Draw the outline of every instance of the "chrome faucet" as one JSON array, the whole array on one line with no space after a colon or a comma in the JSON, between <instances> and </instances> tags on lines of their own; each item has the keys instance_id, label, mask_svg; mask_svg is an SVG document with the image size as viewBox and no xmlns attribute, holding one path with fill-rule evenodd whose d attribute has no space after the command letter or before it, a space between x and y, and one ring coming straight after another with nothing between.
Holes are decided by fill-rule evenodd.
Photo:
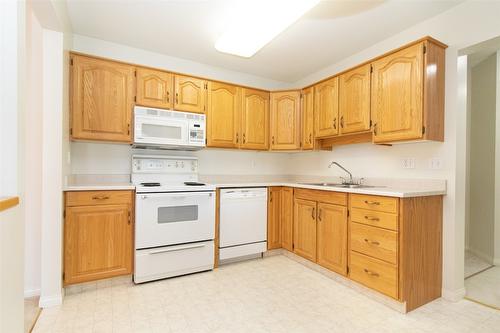
<instances>
[{"instance_id":1,"label":"chrome faucet","mask_svg":"<svg viewBox=\"0 0 500 333\"><path fill-rule=\"evenodd\" d=\"M340 168L348 174L349 174L349 181L347 182L344 181L345 179L343 178L343 183L352 184L354 184L352 173L348 171L348 170L338 163L334 161L333 161L329 164L328 168L330 168L334 165L335 165Z\"/></svg>"}]
</instances>

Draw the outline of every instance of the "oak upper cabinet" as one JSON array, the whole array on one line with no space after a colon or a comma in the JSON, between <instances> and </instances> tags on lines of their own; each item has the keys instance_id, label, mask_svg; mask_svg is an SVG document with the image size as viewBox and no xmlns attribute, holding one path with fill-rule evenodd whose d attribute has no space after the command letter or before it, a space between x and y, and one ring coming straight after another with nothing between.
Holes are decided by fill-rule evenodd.
<instances>
[{"instance_id":1,"label":"oak upper cabinet","mask_svg":"<svg viewBox=\"0 0 500 333\"><path fill-rule=\"evenodd\" d=\"M242 91L241 127L241 141L240 148L260 150L267 150L269 146L269 102L270 96L269 92L251 89L243 88Z\"/></svg>"},{"instance_id":2,"label":"oak upper cabinet","mask_svg":"<svg viewBox=\"0 0 500 333\"><path fill-rule=\"evenodd\" d=\"M101 279L121 275L132 274L133 234L132 212L133 200L133 191L83 191L81 192L66 192L66 199L64 233L64 285Z\"/></svg>"},{"instance_id":3,"label":"oak upper cabinet","mask_svg":"<svg viewBox=\"0 0 500 333\"><path fill-rule=\"evenodd\" d=\"M347 275L347 207L343 206L324 203L319 202L317 207L318 211L317 221L317 263L340 274Z\"/></svg>"},{"instance_id":4,"label":"oak upper cabinet","mask_svg":"<svg viewBox=\"0 0 500 333\"><path fill-rule=\"evenodd\" d=\"M314 100L315 104L315 125L316 129L315 133L316 137L325 137L337 135L339 132L339 123L338 119L339 107L338 101L339 93L339 80L337 76L314 86L315 96Z\"/></svg>"},{"instance_id":5,"label":"oak upper cabinet","mask_svg":"<svg viewBox=\"0 0 500 333\"><path fill-rule=\"evenodd\" d=\"M174 106L174 110L181 111L199 113L204 113L206 109L206 101L207 81L203 79L179 75L175 75L174 80L175 95Z\"/></svg>"},{"instance_id":6,"label":"oak upper cabinet","mask_svg":"<svg viewBox=\"0 0 500 333\"><path fill-rule=\"evenodd\" d=\"M445 46L433 40L428 39L388 55L372 63L373 68L372 79L371 107L373 120L374 142L379 143L413 140L430 140L443 141L444 137L444 76Z\"/></svg>"},{"instance_id":7,"label":"oak upper cabinet","mask_svg":"<svg viewBox=\"0 0 500 333\"><path fill-rule=\"evenodd\" d=\"M268 215L267 238L267 250L281 248L282 244L281 237L281 187L269 187L268 191Z\"/></svg>"},{"instance_id":8,"label":"oak upper cabinet","mask_svg":"<svg viewBox=\"0 0 500 333\"><path fill-rule=\"evenodd\" d=\"M340 134L346 134L368 131L370 130L370 96L371 66L368 64L349 71L341 75L339 79L339 104L340 126Z\"/></svg>"},{"instance_id":9,"label":"oak upper cabinet","mask_svg":"<svg viewBox=\"0 0 500 333\"><path fill-rule=\"evenodd\" d=\"M135 67L120 63L73 54L71 54L71 138L77 140L92 140L122 142L132 142L131 121L135 94L134 75Z\"/></svg>"},{"instance_id":10,"label":"oak upper cabinet","mask_svg":"<svg viewBox=\"0 0 500 333\"><path fill-rule=\"evenodd\" d=\"M293 193L293 188L289 187L282 187L281 194L281 238L282 248L283 248L289 251L293 251L293 206L294 202Z\"/></svg>"},{"instance_id":11,"label":"oak upper cabinet","mask_svg":"<svg viewBox=\"0 0 500 333\"><path fill-rule=\"evenodd\" d=\"M314 148L314 87L310 87L303 90L301 94L302 107L301 112L302 118L301 122L302 126L301 141L301 146L303 150L310 150Z\"/></svg>"},{"instance_id":12,"label":"oak upper cabinet","mask_svg":"<svg viewBox=\"0 0 500 333\"><path fill-rule=\"evenodd\" d=\"M239 131L240 121L239 121L241 105L241 88L233 85L209 81L208 84L208 100L207 123L207 146L211 147L238 148L240 141L240 136Z\"/></svg>"},{"instance_id":13,"label":"oak upper cabinet","mask_svg":"<svg viewBox=\"0 0 500 333\"><path fill-rule=\"evenodd\" d=\"M293 230L294 238L293 242L294 246L294 253L295 253L307 259L316 262L316 209L317 203L314 201L298 198L294 198L294 225Z\"/></svg>"},{"instance_id":14,"label":"oak upper cabinet","mask_svg":"<svg viewBox=\"0 0 500 333\"><path fill-rule=\"evenodd\" d=\"M136 104L138 105L157 108L172 109L173 105L173 75L167 72L151 69L138 67L136 71Z\"/></svg>"},{"instance_id":15,"label":"oak upper cabinet","mask_svg":"<svg viewBox=\"0 0 500 333\"><path fill-rule=\"evenodd\" d=\"M271 93L271 117L270 130L271 142L270 146L271 150L295 150L300 148L300 91L286 91L284 92L279 92Z\"/></svg>"}]
</instances>

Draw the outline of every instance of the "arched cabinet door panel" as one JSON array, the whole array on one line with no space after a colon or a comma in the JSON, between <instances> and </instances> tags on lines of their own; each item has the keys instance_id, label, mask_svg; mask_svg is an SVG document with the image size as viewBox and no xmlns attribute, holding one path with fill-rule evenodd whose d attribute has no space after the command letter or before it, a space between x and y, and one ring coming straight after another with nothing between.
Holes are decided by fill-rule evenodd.
<instances>
[{"instance_id":1,"label":"arched cabinet door panel","mask_svg":"<svg viewBox=\"0 0 500 333\"><path fill-rule=\"evenodd\" d=\"M143 68L138 68L136 72L136 104L149 107L168 109L172 109L173 105L173 75L167 72Z\"/></svg>"},{"instance_id":2,"label":"arched cabinet door panel","mask_svg":"<svg viewBox=\"0 0 500 333\"><path fill-rule=\"evenodd\" d=\"M205 113L206 109L206 101L207 81L202 79L179 75L175 75L174 80L175 89L174 104L174 110L181 111L199 113Z\"/></svg>"},{"instance_id":3,"label":"arched cabinet door panel","mask_svg":"<svg viewBox=\"0 0 500 333\"><path fill-rule=\"evenodd\" d=\"M207 143L208 147L237 148L241 140L239 132L239 122L241 103L241 88L233 85L215 82L208 82L208 100L207 123Z\"/></svg>"}]
</instances>

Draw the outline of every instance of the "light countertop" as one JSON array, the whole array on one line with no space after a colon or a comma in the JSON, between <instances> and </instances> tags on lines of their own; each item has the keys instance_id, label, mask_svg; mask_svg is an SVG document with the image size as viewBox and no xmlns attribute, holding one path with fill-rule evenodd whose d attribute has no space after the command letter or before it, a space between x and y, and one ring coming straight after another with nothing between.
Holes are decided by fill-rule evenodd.
<instances>
[{"instance_id":1,"label":"light countertop","mask_svg":"<svg viewBox=\"0 0 500 333\"><path fill-rule=\"evenodd\" d=\"M311 180L311 176L303 180L293 179L297 177L279 177L282 179L273 179L269 177L256 176L253 180L250 176L236 176L232 177L224 176L202 176L200 181L213 185L219 188L256 187L281 186L309 189L361 194L385 196L405 198L410 197L441 195L446 195L446 180L425 180L421 179L417 180L397 179L368 179L364 181L365 184L375 186L368 188L343 188L339 187L310 185L303 183L318 182L331 182L338 183L337 179L334 180L330 179ZM126 175L123 177L101 175L93 177L89 177L73 176L68 184L65 188L65 191L117 190L135 190L135 186L127 180Z\"/></svg>"}]
</instances>

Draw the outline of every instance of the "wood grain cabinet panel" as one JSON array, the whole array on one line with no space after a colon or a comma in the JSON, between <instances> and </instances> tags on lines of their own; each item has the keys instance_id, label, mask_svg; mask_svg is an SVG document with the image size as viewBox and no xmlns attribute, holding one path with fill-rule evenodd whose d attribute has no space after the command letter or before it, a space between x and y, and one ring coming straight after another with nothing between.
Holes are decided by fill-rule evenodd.
<instances>
[{"instance_id":1,"label":"wood grain cabinet panel","mask_svg":"<svg viewBox=\"0 0 500 333\"><path fill-rule=\"evenodd\" d=\"M282 248L283 248L289 251L293 251L293 205L294 201L293 192L293 188L289 187L282 187L281 192L281 238Z\"/></svg>"},{"instance_id":2,"label":"wood grain cabinet panel","mask_svg":"<svg viewBox=\"0 0 500 333\"><path fill-rule=\"evenodd\" d=\"M181 111L199 113L205 113L206 108L207 86L207 80L180 75L175 75L174 80L175 93L174 110Z\"/></svg>"},{"instance_id":3,"label":"wood grain cabinet panel","mask_svg":"<svg viewBox=\"0 0 500 333\"><path fill-rule=\"evenodd\" d=\"M71 55L72 66L71 75L71 138L75 140L92 140L122 142L132 142L131 121L135 94L134 73L135 67L125 64L78 55Z\"/></svg>"},{"instance_id":4,"label":"wood grain cabinet panel","mask_svg":"<svg viewBox=\"0 0 500 333\"><path fill-rule=\"evenodd\" d=\"M345 134L368 131L370 128L370 96L371 66L368 64L349 71L341 75L339 81L339 104L340 126L340 133Z\"/></svg>"},{"instance_id":5,"label":"wood grain cabinet panel","mask_svg":"<svg viewBox=\"0 0 500 333\"><path fill-rule=\"evenodd\" d=\"M131 274L133 269L133 241L132 192L129 192L129 203L97 205L87 205L66 207L66 215L64 227L64 284L66 285L96 280L121 275Z\"/></svg>"},{"instance_id":6,"label":"wood grain cabinet panel","mask_svg":"<svg viewBox=\"0 0 500 333\"><path fill-rule=\"evenodd\" d=\"M270 187L268 194L268 213L267 236L267 246L268 250L280 248L282 247L281 233L281 187Z\"/></svg>"},{"instance_id":7,"label":"wood grain cabinet panel","mask_svg":"<svg viewBox=\"0 0 500 333\"><path fill-rule=\"evenodd\" d=\"M271 128L270 130L271 140L270 150L294 150L300 148L300 91L287 91L285 92L281 92L271 93Z\"/></svg>"},{"instance_id":8,"label":"wood grain cabinet panel","mask_svg":"<svg viewBox=\"0 0 500 333\"><path fill-rule=\"evenodd\" d=\"M269 92L244 88L242 90L242 100L243 100L241 112L241 131L242 135L240 148L260 150L267 150L269 146L269 108L270 96Z\"/></svg>"},{"instance_id":9,"label":"wood grain cabinet panel","mask_svg":"<svg viewBox=\"0 0 500 333\"><path fill-rule=\"evenodd\" d=\"M338 101L339 88L338 77L334 77L326 81L320 83L314 86L315 95L314 99L315 105L315 133L316 137L326 137L338 135L339 131L339 123L338 119L339 109L339 99Z\"/></svg>"},{"instance_id":10,"label":"wood grain cabinet panel","mask_svg":"<svg viewBox=\"0 0 500 333\"><path fill-rule=\"evenodd\" d=\"M347 275L347 207L322 203L318 203L317 222L317 263L322 266L343 275Z\"/></svg>"},{"instance_id":11,"label":"wood grain cabinet panel","mask_svg":"<svg viewBox=\"0 0 500 333\"><path fill-rule=\"evenodd\" d=\"M212 147L235 148L239 146L240 140L239 128L241 104L241 88L236 86L215 82L208 82L208 101L207 124L207 146Z\"/></svg>"},{"instance_id":12,"label":"wood grain cabinet panel","mask_svg":"<svg viewBox=\"0 0 500 333\"><path fill-rule=\"evenodd\" d=\"M374 120L374 142L380 142L410 140L422 138L423 132L423 81L424 47L423 42L399 51L373 62L372 89L372 112Z\"/></svg>"},{"instance_id":13,"label":"wood grain cabinet panel","mask_svg":"<svg viewBox=\"0 0 500 333\"><path fill-rule=\"evenodd\" d=\"M312 150L314 147L314 88L310 86L309 88L302 90L301 97L302 104L301 111L302 118L301 122L302 126L301 141L301 146L302 150Z\"/></svg>"},{"instance_id":14,"label":"wood grain cabinet panel","mask_svg":"<svg viewBox=\"0 0 500 333\"><path fill-rule=\"evenodd\" d=\"M172 109L173 105L173 76L171 73L157 70L139 67L136 71L136 104L139 105L148 107L168 109Z\"/></svg>"},{"instance_id":15,"label":"wood grain cabinet panel","mask_svg":"<svg viewBox=\"0 0 500 333\"><path fill-rule=\"evenodd\" d=\"M351 243L351 250L377 258L396 265L398 264L397 259L398 237L398 233L393 231L361 224L357 223L351 223L350 227Z\"/></svg>"},{"instance_id":16,"label":"wood grain cabinet panel","mask_svg":"<svg viewBox=\"0 0 500 333\"><path fill-rule=\"evenodd\" d=\"M294 242L294 253L314 262L316 262L316 230L317 232L316 223L316 213L317 203L314 201L299 199L295 198L294 201L294 225L293 229L294 237L293 244Z\"/></svg>"}]
</instances>

